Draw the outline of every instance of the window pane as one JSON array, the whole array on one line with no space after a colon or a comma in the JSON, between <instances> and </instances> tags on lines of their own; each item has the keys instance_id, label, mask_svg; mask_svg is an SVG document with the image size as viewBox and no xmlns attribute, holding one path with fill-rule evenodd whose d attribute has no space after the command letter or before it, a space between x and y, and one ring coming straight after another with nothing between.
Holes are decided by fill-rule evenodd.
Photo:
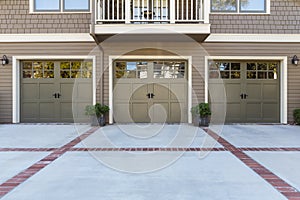
<instances>
[{"instance_id":1,"label":"window pane","mask_svg":"<svg viewBox=\"0 0 300 200\"><path fill-rule=\"evenodd\" d=\"M64 0L64 10L89 10L89 0Z\"/></svg>"},{"instance_id":2,"label":"window pane","mask_svg":"<svg viewBox=\"0 0 300 200\"><path fill-rule=\"evenodd\" d=\"M237 11L237 0L211 0L211 10L214 11L225 11L225 12L227 11L232 12Z\"/></svg>"},{"instance_id":3,"label":"window pane","mask_svg":"<svg viewBox=\"0 0 300 200\"><path fill-rule=\"evenodd\" d=\"M35 0L35 10L40 11L38 10L46 11L44 10L48 11L46 10L53 11L59 11L60 9L60 0Z\"/></svg>"},{"instance_id":4,"label":"window pane","mask_svg":"<svg viewBox=\"0 0 300 200\"><path fill-rule=\"evenodd\" d=\"M240 0L241 2L241 11L251 11L256 12L265 11L265 0Z\"/></svg>"}]
</instances>

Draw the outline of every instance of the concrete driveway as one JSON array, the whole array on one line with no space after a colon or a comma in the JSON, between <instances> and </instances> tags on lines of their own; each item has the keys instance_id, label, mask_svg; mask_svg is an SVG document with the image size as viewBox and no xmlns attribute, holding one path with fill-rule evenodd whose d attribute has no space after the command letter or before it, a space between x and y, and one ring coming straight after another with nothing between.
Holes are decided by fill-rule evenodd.
<instances>
[{"instance_id":1,"label":"concrete driveway","mask_svg":"<svg viewBox=\"0 0 300 200\"><path fill-rule=\"evenodd\" d=\"M215 126L205 130L184 124L178 125L143 124L138 126L132 125L112 125L101 128L84 125L0 125L0 198L4 200L77 200L122 199L135 200L170 199L187 200L202 199L206 200L223 199L238 200L245 199L254 200L300 199L300 127L285 125L235 125Z\"/></svg>"}]
</instances>

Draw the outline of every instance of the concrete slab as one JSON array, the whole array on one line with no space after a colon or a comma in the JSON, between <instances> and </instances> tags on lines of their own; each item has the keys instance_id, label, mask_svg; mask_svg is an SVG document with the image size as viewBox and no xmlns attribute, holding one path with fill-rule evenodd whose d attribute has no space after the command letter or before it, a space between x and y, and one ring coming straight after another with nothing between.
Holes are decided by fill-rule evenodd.
<instances>
[{"instance_id":1,"label":"concrete slab","mask_svg":"<svg viewBox=\"0 0 300 200\"><path fill-rule=\"evenodd\" d=\"M224 125L221 136L232 144L238 147L300 147L300 126L282 125Z\"/></svg>"},{"instance_id":2,"label":"concrete slab","mask_svg":"<svg viewBox=\"0 0 300 200\"><path fill-rule=\"evenodd\" d=\"M222 146L209 136L201 129L197 128L197 127L185 124L179 125L150 124L148 125L141 125L137 126L133 125L116 125L106 126L100 129L75 147L87 147L91 148L110 147L154 147L201 147L205 148L222 147Z\"/></svg>"},{"instance_id":3,"label":"concrete slab","mask_svg":"<svg viewBox=\"0 0 300 200\"><path fill-rule=\"evenodd\" d=\"M246 152L247 154L260 163L273 172L278 176L294 187L300 192L300 152L294 152L290 151L292 152Z\"/></svg>"},{"instance_id":4,"label":"concrete slab","mask_svg":"<svg viewBox=\"0 0 300 200\"><path fill-rule=\"evenodd\" d=\"M27 125L23 125L0 125L0 148L53 148L62 146L70 141L90 128L90 126L86 125Z\"/></svg>"},{"instance_id":5,"label":"concrete slab","mask_svg":"<svg viewBox=\"0 0 300 200\"><path fill-rule=\"evenodd\" d=\"M33 164L40 160L47 155L51 153L49 152L0 152L0 184L1 184L25 169L29 167Z\"/></svg>"},{"instance_id":6,"label":"concrete slab","mask_svg":"<svg viewBox=\"0 0 300 200\"><path fill-rule=\"evenodd\" d=\"M1 199L4 200L64 200L68 199L77 200L96 200L103 199L118 200L122 199L139 200L167 199L190 200L200 199L211 200L222 199L241 200L276 200L285 199L283 196L252 171L244 166L240 161L228 152L212 152L203 159L199 159L196 152L189 152L168 167L149 173L135 174L117 171L105 166L95 159L87 152L68 152L61 157L32 177ZM107 156L119 157L110 153Z\"/></svg>"}]
</instances>

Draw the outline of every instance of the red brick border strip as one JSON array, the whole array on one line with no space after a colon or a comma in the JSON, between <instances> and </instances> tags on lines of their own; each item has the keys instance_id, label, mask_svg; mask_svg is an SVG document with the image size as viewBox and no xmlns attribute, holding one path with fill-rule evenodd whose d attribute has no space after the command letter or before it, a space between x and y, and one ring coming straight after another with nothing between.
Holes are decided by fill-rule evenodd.
<instances>
[{"instance_id":1,"label":"red brick border strip","mask_svg":"<svg viewBox=\"0 0 300 200\"><path fill-rule=\"evenodd\" d=\"M81 141L83 140L93 133L98 129L98 127L94 127L89 130L83 134L77 137L70 142L59 148L55 149L56 150L49 155L34 164L8 180L0 185L0 198L4 196L5 195L32 176L61 156Z\"/></svg>"},{"instance_id":2,"label":"red brick border strip","mask_svg":"<svg viewBox=\"0 0 300 200\"><path fill-rule=\"evenodd\" d=\"M170 147L133 147L127 148L121 147L109 148L102 147L98 148L72 148L67 151L168 151L166 150L171 148ZM236 147L238 150L243 151L279 151L277 152L286 151L300 151L300 148L296 147L297 148L291 147ZM60 148L0 148L0 152L13 152L17 151L28 152L49 152L58 150ZM170 150L173 151L229 151L225 148L208 148L190 147L186 148L178 147L174 147Z\"/></svg>"},{"instance_id":3,"label":"red brick border strip","mask_svg":"<svg viewBox=\"0 0 300 200\"><path fill-rule=\"evenodd\" d=\"M196 148L191 147L187 148L175 147L145 147L147 148L139 147L135 147L133 148L72 148L68 151L128 151L132 152L139 151L228 151L224 148Z\"/></svg>"},{"instance_id":4,"label":"red brick border strip","mask_svg":"<svg viewBox=\"0 0 300 200\"><path fill-rule=\"evenodd\" d=\"M214 132L208 129L204 129L207 133L222 145L229 151L245 164L265 180L270 184L278 191L290 200L300 200L300 193L297 189L290 185L282 179L254 160L249 156L245 154L242 150L237 148L233 145L220 136Z\"/></svg>"}]
</instances>

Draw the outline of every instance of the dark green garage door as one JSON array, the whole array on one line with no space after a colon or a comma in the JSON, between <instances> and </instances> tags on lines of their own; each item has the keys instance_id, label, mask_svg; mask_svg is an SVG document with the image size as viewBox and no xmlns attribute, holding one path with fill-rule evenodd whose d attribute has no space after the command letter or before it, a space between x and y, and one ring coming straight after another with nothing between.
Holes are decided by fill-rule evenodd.
<instances>
[{"instance_id":1,"label":"dark green garage door","mask_svg":"<svg viewBox=\"0 0 300 200\"><path fill-rule=\"evenodd\" d=\"M92 69L93 65L91 61L23 61L21 64L21 111L21 122L83 122L87 120L84 114L84 107L87 105L92 103Z\"/></svg>"},{"instance_id":2,"label":"dark green garage door","mask_svg":"<svg viewBox=\"0 0 300 200\"><path fill-rule=\"evenodd\" d=\"M226 105L226 122L249 123L275 123L280 122L280 93L279 62L251 61L247 62L231 61L209 61L209 85L210 101L216 110L223 110L222 106ZM222 95L225 88L226 102L224 105L224 95Z\"/></svg>"}]
</instances>

